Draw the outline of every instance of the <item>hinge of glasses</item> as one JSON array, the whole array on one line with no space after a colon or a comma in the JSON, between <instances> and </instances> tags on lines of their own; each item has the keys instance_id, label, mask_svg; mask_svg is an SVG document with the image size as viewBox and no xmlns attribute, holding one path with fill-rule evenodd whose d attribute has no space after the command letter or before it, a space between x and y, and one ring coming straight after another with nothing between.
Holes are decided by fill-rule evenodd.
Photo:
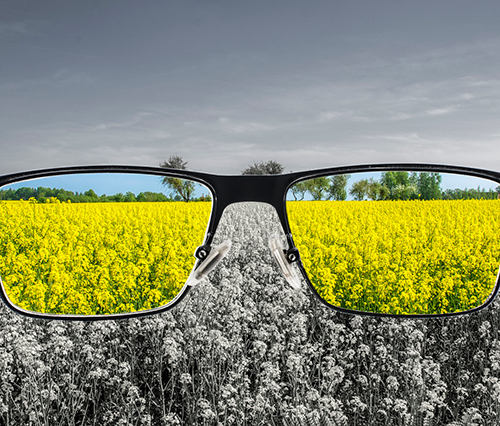
<instances>
[{"instance_id":1,"label":"hinge of glasses","mask_svg":"<svg viewBox=\"0 0 500 426\"><path fill-rule=\"evenodd\" d=\"M214 247L206 245L199 246L196 250L194 255L200 262L198 266L192 271L187 280L186 284L193 287L206 277L220 262L227 254L231 246L231 240L226 240Z\"/></svg>"}]
</instances>

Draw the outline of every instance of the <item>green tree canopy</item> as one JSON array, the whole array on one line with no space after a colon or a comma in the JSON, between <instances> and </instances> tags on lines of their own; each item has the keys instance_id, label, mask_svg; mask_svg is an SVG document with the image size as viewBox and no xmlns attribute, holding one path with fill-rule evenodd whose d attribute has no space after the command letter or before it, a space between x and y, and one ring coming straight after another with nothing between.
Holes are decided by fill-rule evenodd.
<instances>
[{"instance_id":1,"label":"green tree canopy","mask_svg":"<svg viewBox=\"0 0 500 426\"><path fill-rule=\"evenodd\" d=\"M314 200L320 200L327 195L328 191L330 187L330 181L328 177L320 177L318 178L310 179L304 182L307 188L307 190L311 195Z\"/></svg>"},{"instance_id":2,"label":"green tree canopy","mask_svg":"<svg viewBox=\"0 0 500 426\"><path fill-rule=\"evenodd\" d=\"M97 199L98 197L98 196L95 192L94 190L90 189L86 191L85 190L84 195L88 197Z\"/></svg>"},{"instance_id":3,"label":"green tree canopy","mask_svg":"<svg viewBox=\"0 0 500 426\"><path fill-rule=\"evenodd\" d=\"M418 174L417 183L418 189L421 199L427 200L436 199L441 199L442 192L440 186L442 180L442 176L438 173L431 173L423 172Z\"/></svg>"},{"instance_id":4,"label":"green tree canopy","mask_svg":"<svg viewBox=\"0 0 500 426\"><path fill-rule=\"evenodd\" d=\"M372 178L369 179L367 186L367 196L372 200L382 200L387 199L390 193L389 189L382 184L381 182L377 181Z\"/></svg>"},{"instance_id":5,"label":"green tree canopy","mask_svg":"<svg viewBox=\"0 0 500 426\"><path fill-rule=\"evenodd\" d=\"M337 201L342 201L347 199L347 182L351 175L335 175L330 178L330 185L328 189L328 198Z\"/></svg>"},{"instance_id":6,"label":"green tree canopy","mask_svg":"<svg viewBox=\"0 0 500 426\"><path fill-rule=\"evenodd\" d=\"M388 198L394 199L395 197L394 192L398 186L398 193L402 187L406 187L414 183L415 176L410 176L409 172L403 171L390 171L388 172L383 172L381 176L380 183L384 186L389 190Z\"/></svg>"},{"instance_id":7,"label":"green tree canopy","mask_svg":"<svg viewBox=\"0 0 500 426\"><path fill-rule=\"evenodd\" d=\"M391 198L395 200L407 200L414 199L418 198L418 189L416 185L412 184L402 185L404 184L398 184L393 190Z\"/></svg>"},{"instance_id":8,"label":"green tree canopy","mask_svg":"<svg viewBox=\"0 0 500 426\"><path fill-rule=\"evenodd\" d=\"M369 186L369 183L367 179L363 179L353 183L349 192L355 199L356 200L360 201L364 199L364 198L367 194Z\"/></svg>"}]
</instances>

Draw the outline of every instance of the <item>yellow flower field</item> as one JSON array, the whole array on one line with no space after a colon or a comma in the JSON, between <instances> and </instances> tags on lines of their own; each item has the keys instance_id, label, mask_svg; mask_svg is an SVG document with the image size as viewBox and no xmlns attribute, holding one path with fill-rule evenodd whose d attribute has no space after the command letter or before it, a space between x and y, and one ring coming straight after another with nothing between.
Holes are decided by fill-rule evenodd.
<instances>
[{"instance_id":1,"label":"yellow flower field","mask_svg":"<svg viewBox=\"0 0 500 426\"><path fill-rule=\"evenodd\" d=\"M389 201L359 202L309 201L287 202L287 210L294 240L300 252L302 261L317 292L332 305L369 312L419 314L463 311L481 305L492 290L500 262L500 200L460 200L456 201ZM21 308L41 312L79 314L107 314L143 310L165 305L176 296L184 284L194 264L193 250L202 242L211 207L209 202L183 203L42 203L20 202L0 202L0 275L10 298Z\"/></svg>"},{"instance_id":2,"label":"yellow flower field","mask_svg":"<svg viewBox=\"0 0 500 426\"><path fill-rule=\"evenodd\" d=\"M417 201L307 201L287 202L287 211L294 240L312 283L321 297L333 305L362 311L402 314L421 314L463 311L481 305L492 291L500 263L500 200Z\"/></svg>"},{"instance_id":3,"label":"yellow flower field","mask_svg":"<svg viewBox=\"0 0 500 426\"><path fill-rule=\"evenodd\" d=\"M179 202L165 203L90 203L86 204L56 203L40 204L22 201L15 202L0 202L0 275L10 298L19 306L25 309L39 312L77 314L107 314L143 310L165 305L176 296L184 284L194 264L194 250L202 243L211 208L211 202L183 203Z\"/></svg>"}]
</instances>

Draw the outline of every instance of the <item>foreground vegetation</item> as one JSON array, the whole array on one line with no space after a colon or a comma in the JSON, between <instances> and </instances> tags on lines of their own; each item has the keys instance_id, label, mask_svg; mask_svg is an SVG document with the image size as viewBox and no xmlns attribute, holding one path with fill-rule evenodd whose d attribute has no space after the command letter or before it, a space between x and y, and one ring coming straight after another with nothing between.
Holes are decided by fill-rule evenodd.
<instances>
[{"instance_id":1,"label":"foreground vegetation","mask_svg":"<svg viewBox=\"0 0 500 426\"><path fill-rule=\"evenodd\" d=\"M0 306L0 423L7 425L295 425L419 425L494 425L500 423L500 319L497 304L477 314L448 320L385 320L338 314L320 305L307 290L294 290L285 283L269 252L267 241L269 233L280 232L275 215L266 206L232 206L223 218L216 243L229 237L233 242L232 251L206 282L200 284L180 306L171 312L150 318L92 323L30 320L22 318Z\"/></svg>"}]
</instances>

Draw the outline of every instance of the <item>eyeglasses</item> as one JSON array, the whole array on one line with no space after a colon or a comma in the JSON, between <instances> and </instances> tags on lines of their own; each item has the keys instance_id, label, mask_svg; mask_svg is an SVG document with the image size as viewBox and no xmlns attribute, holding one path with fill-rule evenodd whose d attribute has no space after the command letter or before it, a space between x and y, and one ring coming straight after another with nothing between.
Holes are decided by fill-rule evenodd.
<instances>
[{"instance_id":1,"label":"eyeglasses","mask_svg":"<svg viewBox=\"0 0 500 426\"><path fill-rule=\"evenodd\" d=\"M120 319L163 312L179 304L231 249L229 240L213 246L215 233L223 212L230 204L249 201L268 203L276 209L286 242L276 234L270 237L269 246L289 284L298 290L306 286L322 304L341 312L361 315L427 317L437 315L448 316L478 311L491 303L498 291L498 269L500 262L500 173L463 167L419 164L383 164L331 168L278 175L226 176L172 169L128 166L88 166L48 169L0 176L0 283L2 300L15 312L35 318L78 320Z\"/></svg>"}]
</instances>

